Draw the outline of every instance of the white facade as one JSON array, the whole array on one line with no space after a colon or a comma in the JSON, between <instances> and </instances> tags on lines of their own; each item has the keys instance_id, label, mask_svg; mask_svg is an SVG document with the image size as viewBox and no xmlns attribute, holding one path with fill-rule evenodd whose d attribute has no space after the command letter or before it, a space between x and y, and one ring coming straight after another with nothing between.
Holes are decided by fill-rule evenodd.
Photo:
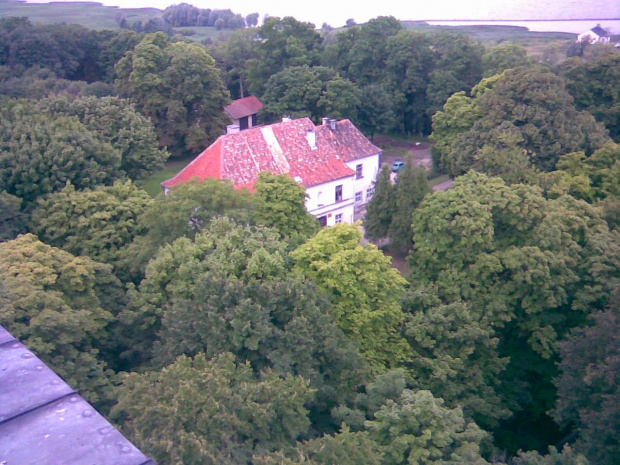
<instances>
[{"instance_id":1,"label":"white facade","mask_svg":"<svg viewBox=\"0 0 620 465\"><path fill-rule=\"evenodd\" d=\"M355 205L357 206L366 204L370 199L374 190L374 186L380 167L380 158L379 153L371 156L348 162L346 164L349 168L356 172L356 174L353 178L353 188ZM359 164L361 167L361 176L357 176Z\"/></svg>"},{"instance_id":2,"label":"white facade","mask_svg":"<svg viewBox=\"0 0 620 465\"><path fill-rule=\"evenodd\" d=\"M321 224L325 226L332 226L340 222L352 224L354 220L355 207L367 203L374 191L374 184L379 170L380 158L379 153L371 156L358 159L345 164L357 174L306 188L307 196L306 207L309 212L318 218ZM361 177L359 168L361 164ZM341 191L341 195L336 194Z\"/></svg>"},{"instance_id":3,"label":"white facade","mask_svg":"<svg viewBox=\"0 0 620 465\"><path fill-rule=\"evenodd\" d=\"M609 43L611 38L607 36L600 36L592 31L590 30L578 35L577 42L587 41L590 43Z\"/></svg>"}]
</instances>

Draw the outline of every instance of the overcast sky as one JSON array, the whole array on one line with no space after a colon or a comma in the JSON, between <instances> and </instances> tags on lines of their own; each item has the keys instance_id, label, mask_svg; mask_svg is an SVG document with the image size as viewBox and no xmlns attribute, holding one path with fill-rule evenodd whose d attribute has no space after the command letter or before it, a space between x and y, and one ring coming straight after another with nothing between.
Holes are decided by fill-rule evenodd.
<instances>
[{"instance_id":1,"label":"overcast sky","mask_svg":"<svg viewBox=\"0 0 620 465\"><path fill-rule=\"evenodd\" d=\"M233 2L229 0L189 0L185 3L190 3L200 8L223 9L230 8L233 12L245 15L256 12L273 16L292 16L299 20L312 22L319 28L324 21L335 27L342 26L348 18L353 18L360 24L380 15L392 15L401 20L458 19L508 19L512 20L527 19L567 19L620 18L620 0L442 0L381 0L377 1L363 0L355 2L340 0L292 0L287 1L275 0L238 0ZM172 4L184 2L171 0L99 0L106 5L126 8L139 7L152 7L163 9ZM43 0L27 0L31 2L48 3Z\"/></svg>"}]
</instances>

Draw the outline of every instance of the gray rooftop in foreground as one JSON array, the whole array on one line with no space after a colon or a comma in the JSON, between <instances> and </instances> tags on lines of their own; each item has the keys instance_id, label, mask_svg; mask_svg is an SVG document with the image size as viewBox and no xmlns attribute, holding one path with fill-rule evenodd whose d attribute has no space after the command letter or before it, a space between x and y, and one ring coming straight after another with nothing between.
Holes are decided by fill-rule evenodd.
<instances>
[{"instance_id":1,"label":"gray rooftop in foreground","mask_svg":"<svg viewBox=\"0 0 620 465\"><path fill-rule=\"evenodd\" d=\"M0 465L11 465L151 465L155 463L140 451L52 370L0 325Z\"/></svg>"}]
</instances>

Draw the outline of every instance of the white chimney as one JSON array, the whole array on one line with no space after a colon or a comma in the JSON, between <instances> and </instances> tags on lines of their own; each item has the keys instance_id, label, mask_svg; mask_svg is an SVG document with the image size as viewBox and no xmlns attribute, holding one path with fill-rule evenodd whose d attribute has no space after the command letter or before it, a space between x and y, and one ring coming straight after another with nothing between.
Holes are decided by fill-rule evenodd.
<instances>
[{"instance_id":1,"label":"white chimney","mask_svg":"<svg viewBox=\"0 0 620 465\"><path fill-rule=\"evenodd\" d=\"M332 118L333 119L329 119L329 124L332 131L337 131L337 120Z\"/></svg>"},{"instance_id":2,"label":"white chimney","mask_svg":"<svg viewBox=\"0 0 620 465\"><path fill-rule=\"evenodd\" d=\"M322 120L322 124L324 125L328 125L329 123L329 117L323 117Z\"/></svg>"},{"instance_id":3,"label":"white chimney","mask_svg":"<svg viewBox=\"0 0 620 465\"><path fill-rule=\"evenodd\" d=\"M235 134L240 132L240 126L238 125L233 124L231 125L227 125L226 130L227 128L227 134Z\"/></svg>"},{"instance_id":4,"label":"white chimney","mask_svg":"<svg viewBox=\"0 0 620 465\"><path fill-rule=\"evenodd\" d=\"M315 129L309 129L306 134L306 138L311 149L311 150L315 150L317 149L316 140L316 134L314 130Z\"/></svg>"},{"instance_id":5,"label":"white chimney","mask_svg":"<svg viewBox=\"0 0 620 465\"><path fill-rule=\"evenodd\" d=\"M282 118L282 122L290 122L291 120L291 119L290 115L284 115Z\"/></svg>"}]
</instances>

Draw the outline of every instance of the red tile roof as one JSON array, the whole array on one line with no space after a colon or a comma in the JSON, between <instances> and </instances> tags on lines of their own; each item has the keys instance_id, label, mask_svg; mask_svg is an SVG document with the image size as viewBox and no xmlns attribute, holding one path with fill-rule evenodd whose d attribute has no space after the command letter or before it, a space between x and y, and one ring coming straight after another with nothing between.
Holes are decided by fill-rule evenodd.
<instances>
[{"instance_id":1,"label":"red tile roof","mask_svg":"<svg viewBox=\"0 0 620 465\"><path fill-rule=\"evenodd\" d=\"M237 188L253 186L261 171L270 171L276 174L288 174L293 178L297 177L302 178L300 184L307 187L354 175L356 173L346 166L346 162L381 153L381 149L372 144L349 120L337 121L335 131L328 125L315 126L308 117L294 120L261 127L253 128L233 134L223 135L174 177L160 184L167 188L194 179L203 180L207 178L230 179ZM316 149L312 149L307 137L308 131L315 131Z\"/></svg>"},{"instance_id":2,"label":"red tile roof","mask_svg":"<svg viewBox=\"0 0 620 465\"><path fill-rule=\"evenodd\" d=\"M253 96L243 98L234 101L223 109L235 120L258 113L259 110L262 109L262 104L257 98Z\"/></svg>"}]
</instances>

